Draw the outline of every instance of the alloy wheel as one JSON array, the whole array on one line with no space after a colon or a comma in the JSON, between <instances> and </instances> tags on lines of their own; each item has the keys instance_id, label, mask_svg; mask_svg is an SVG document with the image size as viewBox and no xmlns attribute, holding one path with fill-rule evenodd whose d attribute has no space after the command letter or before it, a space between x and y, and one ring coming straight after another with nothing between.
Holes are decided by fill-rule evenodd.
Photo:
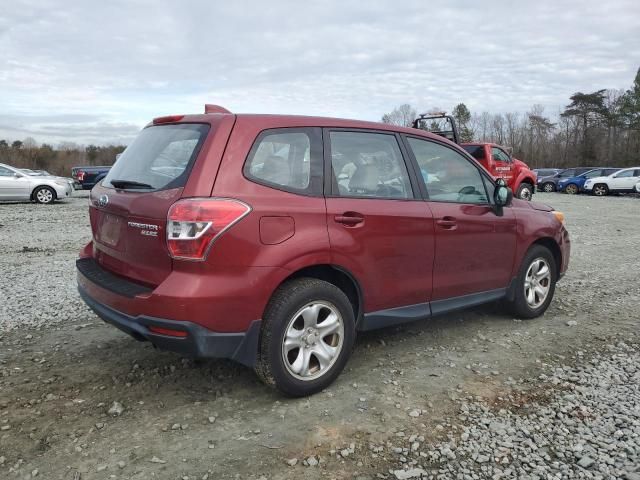
<instances>
[{"instance_id":1,"label":"alloy wheel","mask_svg":"<svg viewBox=\"0 0 640 480\"><path fill-rule=\"evenodd\" d=\"M565 188L565 192L568 194L569 194L573 195L578 193L578 189L576 185L572 184L570 184Z\"/></svg>"},{"instance_id":2,"label":"alloy wheel","mask_svg":"<svg viewBox=\"0 0 640 480\"><path fill-rule=\"evenodd\" d=\"M340 355L344 340L344 321L338 310L333 304L323 301L316 301L306 305L297 312L290 320L286 329L282 343L282 357L286 368L291 375L300 380L307 381L314 380L326 374L332 367Z\"/></svg>"},{"instance_id":3,"label":"alloy wheel","mask_svg":"<svg viewBox=\"0 0 640 480\"><path fill-rule=\"evenodd\" d=\"M544 258L538 256L530 265L525 276L524 287L525 298L529 307L534 310L540 307L546 300L550 290L551 284L551 268Z\"/></svg>"},{"instance_id":4,"label":"alloy wheel","mask_svg":"<svg viewBox=\"0 0 640 480\"><path fill-rule=\"evenodd\" d=\"M36 195L37 200L41 203L49 203L53 200L53 196L52 192L48 189L47 188L43 188L38 191Z\"/></svg>"},{"instance_id":5,"label":"alloy wheel","mask_svg":"<svg viewBox=\"0 0 640 480\"><path fill-rule=\"evenodd\" d=\"M543 185L543 188L544 192L549 193L553 192L554 191L554 187L552 183L547 183Z\"/></svg>"},{"instance_id":6,"label":"alloy wheel","mask_svg":"<svg viewBox=\"0 0 640 480\"><path fill-rule=\"evenodd\" d=\"M599 196L603 196L607 194L607 190L605 186L603 185L598 185L594 187L593 191L594 195Z\"/></svg>"}]
</instances>

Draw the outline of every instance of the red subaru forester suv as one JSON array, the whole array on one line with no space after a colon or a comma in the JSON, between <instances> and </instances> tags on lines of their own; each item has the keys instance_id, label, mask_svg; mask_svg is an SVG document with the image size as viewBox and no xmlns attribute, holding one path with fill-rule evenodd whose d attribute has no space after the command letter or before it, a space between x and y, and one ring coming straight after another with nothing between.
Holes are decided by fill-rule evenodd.
<instances>
[{"instance_id":1,"label":"red subaru forester suv","mask_svg":"<svg viewBox=\"0 0 640 480\"><path fill-rule=\"evenodd\" d=\"M146 126L113 166L106 178L91 191L89 209L93 238L77 260L78 286L82 298L101 318L139 340L151 341L156 347L195 357L225 357L254 368L262 380L291 396L309 395L326 387L338 376L349 358L357 332L424 319L453 310L503 299L520 318L531 318L543 314L553 298L555 285L568 267L570 244L562 214L540 204L517 200L501 181L495 181L465 150L441 137L420 130L362 121L296 116L232 114L221 107L207 105L205 114L161 117Z\"/></svg>"}]
</instances>

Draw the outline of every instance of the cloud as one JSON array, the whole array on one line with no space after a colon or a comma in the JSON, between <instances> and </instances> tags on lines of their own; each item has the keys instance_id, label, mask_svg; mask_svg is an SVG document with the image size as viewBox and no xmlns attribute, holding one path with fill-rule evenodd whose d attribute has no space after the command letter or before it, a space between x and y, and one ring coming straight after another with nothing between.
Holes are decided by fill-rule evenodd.
<instances>
[{"instance_id":1,"label":"cloud","mask_svg":"<svg viewBox=\"0 0 640 480\"><path fill-rule=\"evenodd\" d=\"M434 106L450 108L462 100L475 112L526 111L536 102L545 106L549 114L558 111L575 91L591 91L601 88L628 88L640 63L640 4L633 0L512 2L507 0L449 2L435 6L420 0L390 2L386 1L266 2L252 1L218 2L213 1L125 0L107 2L17 0L0 12L0 124L0 133L7 136L29 134L45 141L127 141L155 115L201 112L206 102L222 104L233 111L341 116L375 120L398 104L409 102L424 111Z\"/></svg>"}]
</instances>

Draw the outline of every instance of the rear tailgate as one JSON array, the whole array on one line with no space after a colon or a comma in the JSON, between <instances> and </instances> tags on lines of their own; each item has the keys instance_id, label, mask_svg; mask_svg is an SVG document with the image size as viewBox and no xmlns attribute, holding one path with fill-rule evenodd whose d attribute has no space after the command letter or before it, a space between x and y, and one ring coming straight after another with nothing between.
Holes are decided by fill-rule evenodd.
<instances>
[{"instance_id":1,"label":"rear tailgate","mask_svg":"<svg viewBox=\"0 0 640 480\"><path fill-rule=\"evenodd\" d=\"M103 182L92 190L90 200L90 217L94 243L93 257L102 268L112 273L151 287L158 286L172 271L172 260L167 250L166 237L167 214L172 204L184 196L209 196L211 191L224 146L234 121L220 118L204 118L196 117L207 122L173 123L147 126L117 161Z\"/></svg>"}]
</instances>

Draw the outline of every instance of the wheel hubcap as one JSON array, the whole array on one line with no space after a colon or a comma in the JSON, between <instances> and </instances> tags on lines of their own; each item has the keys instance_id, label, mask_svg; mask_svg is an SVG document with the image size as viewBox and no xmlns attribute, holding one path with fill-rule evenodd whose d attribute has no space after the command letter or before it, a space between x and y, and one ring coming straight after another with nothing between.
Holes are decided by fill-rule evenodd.
<instances>
[{"instance_id":1,"label":"wheel hubcap","mask_svg":"<svg viewBox=\"0 0 640 480\"><path fill-rule=\"evenodd\" d=\"M546 184L544 187L544 191L547 192L552 192L553 190L553 186L550 184Z\"/></svg>"},{"instance_id":2,"label":"wheel hubcap","mask_svg":"<svg viewBox=\"0 0 640 480\"><path fill-rule=\"evenodd\" d=\"M342 317L335 306L328 302L319 301L307 304L302 308L291 318L285 331L282 346L282 358L289 373L297 379L308 381L316 379L327 373L335 363L342 349L344 337L344 325Z\"/></svg>"},{"instance_id":3,"label":"wheel hubcap","mask_svg":"<svg viewBox=\"0 0 640 480\"><path fill-rule=\"evenodd\" d=\"M525 188L521 190L521 194L520 197L521 199L530 200L531 198L531 191L529 188Z\"/></svg>"},{"instance_id":4,"label":"wheel hubcap","mask_svg":"<svg viewBox=\"0 0 640 480\"><path fill-rule=\"evenodd\" d=\"M548 296L551 285L551 270L549 265L545 259L541 258L536 258L530 265L525 276L524 291L527 304L533 309L537 309L544 303Z\"/></svg>"},{"instance_id":5,"label":"wheel hubcap","mask_svg":"<svg viewBox=\"0 0 640 480\"><path fill-rule=\"evenodd\" d=\"M47 203L51 201L53 197L52 193L48 190L44 189L37 192L37 198L40 202L44 203Z\"/></svg>"},{"instance_id":6,"label":"wheel hubcap","mask_svg":"<svg viewBox=\"0 0 640 480\"><path fill-rule=\"evenodd\" d=\"M599 186L594 189L594 193L599 196L601 196L605 194L605 190L604 187Z\"/></svg>"},{"instance_id":7,"label":"wheel hubcap","mask_svg":"<svg viewBox=\"0 0 640 480\"><path fill-rule=\"evenodd\" d=\"M569 194L575 194L577 190L577 187L573 185L570 185L566 187L566 192Z\"/></svg>"}]
</instances>

